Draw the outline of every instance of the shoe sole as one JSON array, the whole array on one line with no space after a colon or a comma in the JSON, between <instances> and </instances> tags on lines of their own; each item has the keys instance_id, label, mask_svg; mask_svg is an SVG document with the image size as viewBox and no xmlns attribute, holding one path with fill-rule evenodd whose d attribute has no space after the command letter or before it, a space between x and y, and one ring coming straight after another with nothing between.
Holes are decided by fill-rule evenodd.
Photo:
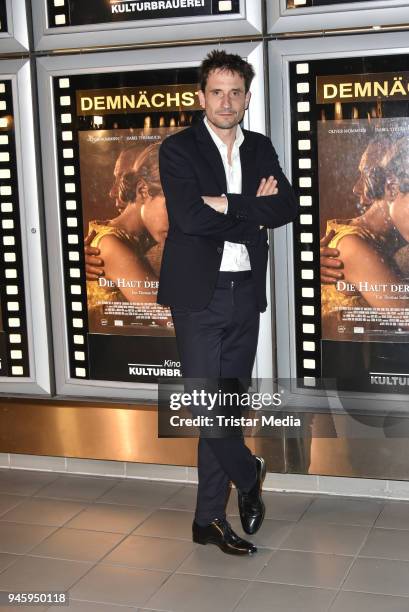
<instances>
[{"instance_id":1,"label":"shoe sole","mask_svg":"<svg viewBox=\"0 0 409 612\"><path fill-rule=\"evenodd\" d=\"M211 539L206 540L202 540L199 538L193 536L192 538L193 542L197 543L202 545L213 544L219 547L224 553L236 556L240 556L251 555L257 552L257 548L254 550L246 550L242 552L238 552L237 550L222 546L219 542Z\"/></svg>"}]
</instances>

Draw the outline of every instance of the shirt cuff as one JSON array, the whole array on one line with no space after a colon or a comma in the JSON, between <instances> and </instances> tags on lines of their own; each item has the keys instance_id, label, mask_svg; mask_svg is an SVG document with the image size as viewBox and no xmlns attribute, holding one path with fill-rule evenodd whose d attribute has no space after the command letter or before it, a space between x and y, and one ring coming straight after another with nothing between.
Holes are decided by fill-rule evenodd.
<instances>
[{"instance_id":1,"label":"shirt cuff","mask_svg":"<svg viewBox=\"0 0 409 612\"><path fill-rule=\"evenodd\" d=\"M228 200L226 194L221 194L221 197L225 197L226 199L226 206L223 212L223 214L227 214L228 210Z\"/></svg>"}]
</instances>

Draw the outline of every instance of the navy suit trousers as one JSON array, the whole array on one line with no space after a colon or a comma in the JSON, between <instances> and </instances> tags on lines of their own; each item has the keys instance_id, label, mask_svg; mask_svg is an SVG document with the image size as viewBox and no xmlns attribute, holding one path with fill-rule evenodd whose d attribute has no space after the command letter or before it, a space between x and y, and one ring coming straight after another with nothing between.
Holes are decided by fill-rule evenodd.
<instances>
[{"instance_id":1,"label":"navy suit trousers","mask_svg":"<svg viewBox=\"0 0 409 612\"><path fill-rule=\"evenodd\" d=\"M201 310L191 310L187 308L171 308L182 369L183 378L236 379L249 382L256 354L259 326L259 310L254 283L250 272L220 272L212 298L207 307ZM200 436L198 447L198 489L195 519L199 525L207 525L215 518L225 519L225 509L228 498L231 482L244 491L250 490L256 480L256 467L255 458L244 442L241 429L239 435L232 437L208 437Z\"/></svg>"}]
</instances>

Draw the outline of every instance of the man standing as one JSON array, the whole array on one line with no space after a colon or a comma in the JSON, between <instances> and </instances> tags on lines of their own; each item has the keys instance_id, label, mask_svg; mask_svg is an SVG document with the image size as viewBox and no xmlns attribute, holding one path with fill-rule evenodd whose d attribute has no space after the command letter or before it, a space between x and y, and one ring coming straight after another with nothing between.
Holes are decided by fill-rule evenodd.
<instances>
[{"instance_id":1,"label":"man standing","mask_svg":"<svg viewBox=\"0 0 409 612\"><path fill-rule=\"evenodd\" d=\"M166 139L160 148L160 174L169 217L169 230L163 254L157 302L171 307L183 376L187 378L239 378L250 379L256 352L259 326L259 314L266 309L267 230L293 221L299 211L296 198L280 167L271 141L263 135L241 129L240 124L250 101L250 85L254 75L253 67L239 56L218 50L210 53L202 63L199 99L205 115L203 121ZM230 480L237 486L241 521L246 533L253 534L259 529L264 517L264 505L260 495L266 464L262 458L253 456L245 444L243 436L222 438L200 436L198 450L198 492L192 539L201 544L213 543L229 554L252 554L257 550L254 545L235 534L226 520L225 510Z\"/></svg>"}]
</instances>

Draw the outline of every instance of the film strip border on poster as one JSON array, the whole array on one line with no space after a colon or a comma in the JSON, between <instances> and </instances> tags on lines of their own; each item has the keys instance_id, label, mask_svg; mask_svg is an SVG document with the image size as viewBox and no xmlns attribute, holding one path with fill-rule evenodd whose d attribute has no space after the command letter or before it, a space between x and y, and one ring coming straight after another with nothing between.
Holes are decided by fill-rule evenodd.
<instances>
[{"instance_id":1,"label":"film strip border on poster","mask_svg":"<svg viewBox=\"0 0 409 612\"><path fill-rule=\"evenodd\" d=\"M6 0L0 0L0 33L4 33L8 31L7 12Z\"/></svg>"},{"instance_id":2,"label":"film strip border on poster","mask_svg":"<svg viewBox=\"0 0 409 612\"><path fill-rule=\"evenodd\" d=\"M292 141L292 171L293 185L298 195L301 211L299 218L294 224L294 275L297 378L303 381L306 387L316 387L321 373L321 354L320 350L321 326L319 248L320 234L318 198L318 176L313 170L317 163L317 141L316 132L313 126L313 115L315 84L315 77L310 71L310 64L306 62L292 62L290 66L290 77Z\"/></svg>"},{"instance_id":3,"label":"film strip border on poster","mask_svg":"<svg viewBox=\"0 0 409 612\"><path fill-rule=\"evenodd\" d=\"M69 25L70 20L69 17L69 0L48 0L48 23L49 27L61 27Z\"/></svg>"},{"instance_id":4,"label":"film strip border on poster","mask_svg":"<svg viewBox=\"0 0 409 612\"><path fill-rule=\"evenodd\" d=\"M16 149L14 133L14 122L12 80L0 79L0 216L1 220L0 235L0 279L3 328L6 336L6 356L8 367L7 375L11 377L29 377L29 364L24 274L21 239L21 226L19 208Z\"/></svg>"},{"instance_id":5,"label":"film strip border on poster","mask_svg":"<svg viewBox=\"0 0 409 612\"><path fill-rule=\"evenodd\" d=\"M75 115L75 94L71 88L69 77L54 77L54 90L56 125L59 178L59 192L62 248L64 277L67 339L69 351L70 373L72 378L85 379L89 377L88 360L88 353L86 340L88 329L85 269L84 263L82 218L79 202L81 190L80 179L78 138L72 122Z\"/></svg>"}]
</instances>

